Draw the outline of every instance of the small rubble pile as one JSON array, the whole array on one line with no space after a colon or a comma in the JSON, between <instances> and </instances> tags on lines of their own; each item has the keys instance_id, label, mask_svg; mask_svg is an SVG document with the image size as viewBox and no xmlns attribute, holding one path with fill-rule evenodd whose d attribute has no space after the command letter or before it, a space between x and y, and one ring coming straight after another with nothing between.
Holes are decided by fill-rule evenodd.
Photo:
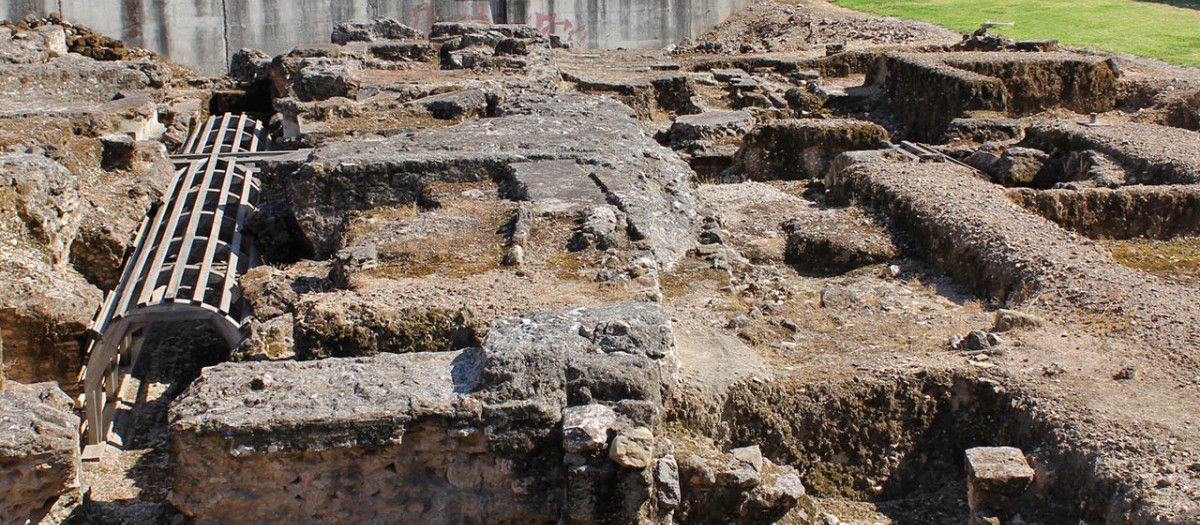
<instances>
[{"instance_id":1,"label":"small rubble pile","mask_svg":"<svg viewBox=\"0 0 1200 525\"><path fill-rule=\"evenodd\" d=\"M805 490L795 469L789 466L779 466L764 458L758 445L733 449L729 453L713 458L690 454L665 464L660 460L659 471L677 469L680 486L680 504L675 516L677 523L773 523L784 517L805 495Z\"/></svg>"},{"instance_id":2,"label":"small rubble pile","mask_svg":"<svg viewBox=\"0 0 1200 525\"><path fill-rule=\"evenodd\" d=\"M435 125L440 121L456 122L493 115L508 91L499 82L487 79L488 72L519 71L527 75L522 83L532 91L542 91L548 83L549 47L540 33L526 26L461 23L434 23L429 41L421 39L419 32L390 19L379 19L370 24L341 24L333 31L332 44L303 46L274 59L264 71L265 60L257 53L246 49L237 56L237 77L243 81L266 77L270 83L274 108L280 115L285 138L306 146L349 133L373 132L391 135L405 129ZM466 76L459 70L471 70Z\"/></svg>"},{"instance_id":3,"label":"small rubble pile","mask_svg":"<svg viewBox=\"0 0 1200 525\"><path fill-rule=\"evenodd\" d=\"M140 49L127 47L123 41L98 34L84 26L61 20L57 15L41 18L31 15L17 22L7 21L0 22L0 52L3 61L13 63L42 63L52 58L70 53L76 53L95 60L108 61L128 60L151 57L153 53Z\"/></svg>"},{"instance_id":4,"label":"small rubble pile","mask_svg":"<svg viewBox=\"0 0 1200 525\"><path fill-rule=\"evenodd\" d=\"M350 42L374 42L378 40L418 40L424 36L420 31L404 25L394 19L380 18L368 23L360 23L348 22L337 24L331 35L331 41L335 44L344 45Z\"/></svg>"},{"instance_id":5,"label":"small rubble pile","mask_svg":"<svg viewBox=\"0 0 1200 525\"><path fill-rule=\"evenodd\" d=\"M548 44L541 32L530 26L516 25L489 25L469 23L440 23L434 25L430 35L430 41L440 45L442 69L470 69L481 70L504 69L518 69L526 67L528 63L524 57L537 48L547 48Z\"/></svg>"},{"instance_id":6,"label":"small rubble pile","mask_svg":"<svg viewBox=\"0 0 1200 525\"><path fill-rule=\"evenodd\" d=\"M879 18L825 4L805 4L801 6L774 2L768 2L749 6L742 14L723 23L691 45L682 46L675 52L719 54L775 52L792 52L818 49L829 43L846 44L862 47L876 45L951 43L959 39L959 34L929 24L892 18Z\"/></svg>"}]
</instances>

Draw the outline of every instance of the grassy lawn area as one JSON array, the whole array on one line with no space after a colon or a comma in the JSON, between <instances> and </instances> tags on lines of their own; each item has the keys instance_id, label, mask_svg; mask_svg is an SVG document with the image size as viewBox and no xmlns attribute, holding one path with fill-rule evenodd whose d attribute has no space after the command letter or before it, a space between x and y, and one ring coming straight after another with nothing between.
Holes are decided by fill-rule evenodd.
<instances>
[{"instance_id":1,"label":"grassy lawn area","mask_svg":"<svg viewBox=\"0 0 1200 525\"><path fill-rule=\"evenodd\" d=\"M1156 58L1178 64L1200 67L1200 0L1175 0L1168 3L1140 0L831 0L844 7L882 15L925 21L963 32L974 31L985 21L1015 22L1016 26L992 28L991 32L1018 39L1057 39L1065 45L1078 46Z\"/></svg>"}]
</instances>

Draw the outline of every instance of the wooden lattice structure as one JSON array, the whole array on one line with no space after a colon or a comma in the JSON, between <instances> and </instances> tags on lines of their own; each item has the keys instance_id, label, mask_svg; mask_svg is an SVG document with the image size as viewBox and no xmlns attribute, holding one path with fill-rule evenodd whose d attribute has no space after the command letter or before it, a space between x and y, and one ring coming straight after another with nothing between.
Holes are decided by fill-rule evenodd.
<instances>
[{"instance_id":1,"label":"wooden lattice structure","mask_svg":"<svg viewBox=\"0 0 1200 525\"><path fill-rule=\"evenodd\" d=\"M140 224L132 251L127 254L118 286L107 294L91 325L92 339L80 378L84 397L85 420L84 437L86 444L105 443L116 412L121 385L138 357L147 325L163 321L207 320L232 348L242 341L244 324L249 315L238 284L238 277L255 264L256 253L244 227L255 210L259 195L256 161L265 143L263 123L243 115L214 116L191 134L181 154L173 156L177 172L170 190Z\"/></svg>"}]
</instances>

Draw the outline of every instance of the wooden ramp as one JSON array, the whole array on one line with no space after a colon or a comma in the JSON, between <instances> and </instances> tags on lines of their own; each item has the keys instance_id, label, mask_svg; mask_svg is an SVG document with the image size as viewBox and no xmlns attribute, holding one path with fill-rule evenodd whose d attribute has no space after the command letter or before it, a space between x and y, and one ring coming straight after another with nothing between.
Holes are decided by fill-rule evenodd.
<instances>
[{"instance_id":1,"label":"wooden ramp","mask_svg":"<svg viewBox=\"0 0 1200 525\"><path fill-rule=\"evenodd\" d=\"M180 155L172 156L177 172L170 190L139 225L133 250L126 254L118 287L107 294L90 327L92 338L81 377L85 415L83 438L86 445L105 443L118 405L122 382L138 358L145 327L158 321L208 320L231 348L241 343L248 313L237 279L256 263L254 245L245 233L245 225L255 210L259 195L256 161L263 157L264 131L262 123L245 115L226 114L209 118L205 125L193 131Z\"/></svg>"}]
</instances>

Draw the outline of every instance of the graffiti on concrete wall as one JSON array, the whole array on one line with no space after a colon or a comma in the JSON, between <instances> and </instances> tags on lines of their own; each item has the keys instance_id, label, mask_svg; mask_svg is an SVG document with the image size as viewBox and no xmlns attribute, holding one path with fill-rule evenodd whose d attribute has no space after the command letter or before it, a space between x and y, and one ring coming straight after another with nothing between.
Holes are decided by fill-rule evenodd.
<instances>
[{"instance_id":1,"label":"graffiti on concrete wall","mask_svg":"<svg viewBox=\"0 0 1200 525\"><path fill-rule=\"evenodd\" d=\"M580 25L576 26L569 18L564 17L560 17L556 14L539 13L535 13L536 21L535 27L544 35L548 38L553 35L557 35L563 38L564 41L578 44L582 44L586 42L588 38L586 25Z\"/></svg>"}]
</instances>

